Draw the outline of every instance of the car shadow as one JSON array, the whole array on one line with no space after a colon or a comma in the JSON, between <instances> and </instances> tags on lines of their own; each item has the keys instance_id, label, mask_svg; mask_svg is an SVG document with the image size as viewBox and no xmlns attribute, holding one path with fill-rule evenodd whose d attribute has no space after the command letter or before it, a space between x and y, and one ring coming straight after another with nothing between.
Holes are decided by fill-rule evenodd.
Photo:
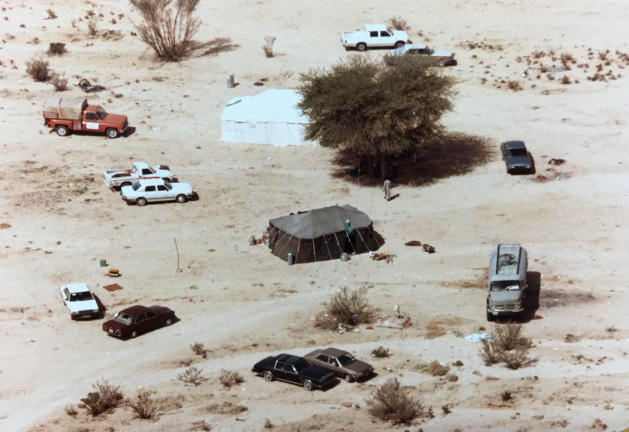
<instances>
[{"instance_id":1,"label":"car shadow","mask_svg":"<svg viewBox=\"0 0 629 432\"><path fill-rule=\"evenodd\" d=\"M129 126L121 136L126 138L135 134L136 131L136 127Z\"/></svg>"},{"instance_id":2,"label":"car shadow","mask_svg":"<svg viewBox=\"0 0 629 432\"><path fill-rule=\"evenodd\" d=\"M104 318L107 309L104 305L100 299L97 295L93 294L93 296L97 304L99 311L98 316L95 318L93 319L100 319Z\"/></svg>"}]
</instances>

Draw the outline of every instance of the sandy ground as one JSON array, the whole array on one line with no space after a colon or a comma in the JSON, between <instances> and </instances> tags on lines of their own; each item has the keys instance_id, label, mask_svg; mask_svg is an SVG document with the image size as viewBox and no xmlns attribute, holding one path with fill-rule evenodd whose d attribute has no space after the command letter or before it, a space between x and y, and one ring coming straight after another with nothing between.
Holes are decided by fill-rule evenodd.
<instances>
[{"instance_id":1,"label":"sandy ground","mask_svg":"<svg viewBox=\"0 0 629 432\"><path fill-rule=\"evenodd\" d=\"M434 411L434 417L402 429L432 431L468 431L621 430L629 426L627 344L629 333L623 317L629 303L627 255L629 176L626 167L629 111L625 30L629 11L624 1L443 1L354 2L266 0L202 1L197 14L204 20L196 39L230 38L223 51L173 64L158 63L132 30L137 17L125 0L113 0L99 5L81 1L51 2L0 0L0 90L1 158L0 245L0 431L189 431L209 420L216 431L263 431L266 418L279 430L396 430L392 425L371 419L365 407L373 389L395 376ZM406 17L412 41L454 51L460 65L443 72L458 79L456 109L444 119L449 130L484 136L492 143L492 160L463 176L451 177L423 187L396 187L400 197L386 204L379 189L362 187L331 176L333 153L323 148L220 143L221 108L231 97L255 94L267 88L296 88L300 73L348 57L339 42L340 32L396 16ZM491 250L497 242L519 242L529 250L530 269L541 277L539 317L525 324L524 333L534 341L535 365L515 371L482 363L478 345L461 337L486 329L484 279ZM386 243L381 251L397 255L391 264L355 255L349 262L331 261L290 267L262 246L248 246L249 236L262 234L271 217L336 204L350 204L368 213ZM54 90L50 84L36 83L25 73L25 61L44 54L50 42L66 42L68 54L49 58L50 66L76 84L82 76L109 89L87 97L109 111L128 115L135 134L115 140L99 136L57 137L42 126L41 104ZM325 393L265 380L250 373L251 366L266 355L287 352L302 354L321 346L340 346L375 365L377 376L363 384L340 383ZM177 311L179 323L123 342L102 334L101 321L72 322L58 294L60 284L86 281L107 309L106 317L131 304L163 304ZM127 206L101 182L102 170L130 165L132 161L168 164L181 181L191 183L201 199L185 204ZM386 314L397 304L412 317L413 327L401 330L379 328L338 334L315 329L312 322L329 296L343 286L354 287L368 285L370 302ZM127 398L139 388L154 390L162 408L157 420L139 420L125 403L113 412L94 419L81 410L71 417L63 407L78 404L99 378L120 385ZM544 179L506 175L498 150L499 141L524 138ZM421 365L435 360L449 365L459 381L452 382L421 372ZM190 364L202 370L205 381L193 388L176 379ZM237 371L246 378L242 384L225 390L218 379L221 369ZM100 15L99 36L88 36L85 17L90 9ZM263 57L264 35L277 36L274 59ZM403 244L416 239L437 247L434 255ZM103 258L123 276L111 281L99 265ZM559 55L565 52L575 57L570 70L560 71ZM390 349L390 358L376 359L369 352L380 345ZM209 352L206 359L194 355L189 345L201 342ZM224 83L232 72L240 85L230 90ZM115 281L124 288L111 293L102 288ZM566 159L560 167L547 165L550 158ZM509 81L518 81L522 91L509 90ZM501 401L505 390L513 393L512 401ZM67 94L81 96L81 90L74 86ZM120 34L102 36L110 26ZM50 7L59 18L46 19ZM265 88L252 84L267 77ZM606 81L588 79L600 72ZM382 50L364 54L378 58Z\"/></svg>"}]
</instances>

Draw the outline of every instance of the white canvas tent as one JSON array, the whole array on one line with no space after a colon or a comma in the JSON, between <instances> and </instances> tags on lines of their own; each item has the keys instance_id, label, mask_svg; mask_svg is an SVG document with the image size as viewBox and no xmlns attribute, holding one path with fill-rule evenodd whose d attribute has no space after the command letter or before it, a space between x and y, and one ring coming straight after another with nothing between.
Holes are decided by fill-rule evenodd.
<instances>
[{"instance_id":1,"label":"white canvas tent","mask_svg":"<svg viewBox=\"0 0 629 432\"><path fill-rule=\"evenodd\" d=\"M273 89L254 96L233 98L226 105L221 116L221 125L222 133L221 142L238 142L262 144L270 144L278 146L316 144L304 139L304 128L308 121L307 117L303 116L297 105L300 100L300 96L295 90L285 89Z\"/></svg>"}]
</instances>

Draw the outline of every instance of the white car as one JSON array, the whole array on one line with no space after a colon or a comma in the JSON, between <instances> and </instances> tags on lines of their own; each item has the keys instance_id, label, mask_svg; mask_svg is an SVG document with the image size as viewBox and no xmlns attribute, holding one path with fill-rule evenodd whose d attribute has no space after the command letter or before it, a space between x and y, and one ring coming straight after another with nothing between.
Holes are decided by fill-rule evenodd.
<instances>
[{"instance_id":1,"label":"white car","mask_svg":"<svg viewBox=\"0 0 629 432\"><path fill-rule=\"evenodd\" d=\"M128 203L134 203L140 206L144 205L148 202L175 201L182 203L193 197L194 193L191 186L186 183L172 183L159 179L151 179L149 180L140 180L136 182L131 186L125 186L121 188L121 193L122 199Z\"/></svg>"},{"instance_id":2,"label":"white car","mask_svg":"<svg viewBox=\"0 0 629 432\"><path fill-rule=\"evenodd\" d=\"M100 309L95 299L88 286L84 283L76 283L65 285L60 287L60 291L63 301L69 309L73 320L84 318L89 318L98 317L100 314Z\"/></svg>"}]
</instances>

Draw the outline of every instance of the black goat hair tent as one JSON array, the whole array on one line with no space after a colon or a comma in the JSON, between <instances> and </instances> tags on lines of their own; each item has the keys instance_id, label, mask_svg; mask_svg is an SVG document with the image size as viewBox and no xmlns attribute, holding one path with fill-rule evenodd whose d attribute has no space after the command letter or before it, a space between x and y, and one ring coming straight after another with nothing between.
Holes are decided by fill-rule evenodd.
<instances>
[{"instance_id":1,"label":"black goat hair tent","mask_svg":"<svg viewBox=\"0 0 629 432\"><path fill-rule=\"evenodd\" d=\"M372 222L366 214L348 205L327 207L290 215L270 220L270 225L268 231L268 245L273 254L288 261L288 253L293 253L295 263L302 263L338 259L342 253L355 254L378 250L383 242L382 238L373 231Z\"/></svg>"}]
</instances>

